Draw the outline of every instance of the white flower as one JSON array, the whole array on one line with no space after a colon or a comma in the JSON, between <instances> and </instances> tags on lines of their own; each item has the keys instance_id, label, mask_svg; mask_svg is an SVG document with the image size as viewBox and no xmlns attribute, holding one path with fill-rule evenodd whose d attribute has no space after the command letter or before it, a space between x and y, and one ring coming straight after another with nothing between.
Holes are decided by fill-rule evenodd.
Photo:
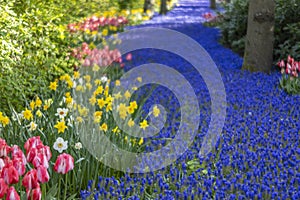
<instances>
[{"instance_id":1,"label":"white flower","mask_svg":"<svg viewBox=\"0 0 300 200\"><path fill-rule=\"evenodd\" d=\"M37 126L38 125L33 122L29 122L31 123L28 125L30 131L32 131L36 130Z\"/></svg>"},{"instance_id":2,"label":"white flower","mask_svg":"<svg viewBox=\"0 0 300 200\"><path fill-rule=\"evenodd\" d=\"M67 126L72 127L73 127L73 124L74 120L73 116L70 116L67 120Z\"/></svg>"},{"instance_id":3,"label":"white flower","mask_svg":"<svg viewBox=\"0 0 300 200\"><path fill-rule=\"evenodd\" d=\"M106 76L102 76L100 80L102 80L100 81L104 83L107 82L108 78Z\"/></svg>"},{"instance_id":4,"label":"white flower","mask_svg":"<svg viewBox=\"0 0 300 200\"><path fill-rule=\"evenodd\" d=\"M68 109L66 108L57 108L57 113L55 115L62 119L65 118L68 113Z\"/></svg>"},{"instance_id":5,"label":"white flower","mask_svg":"<svg viewBox=\"0 0 300 200\"><path fill-rule=\"evenodd\" d=\"M53 148L59 152L60 153L68 148L68 141L64 141L64 139L60 137L59 136L56 140L56 141L53 146Z\"/></svg>"},{"instance_id":6,"label":"white flower","mask_svg":"<svg viewBox=\"0 0 300 200\"><path fill-rule=\"evenodd\" d=\"M82 144L79 142L78 141L75 145L75 149L80 150L82 148Z\"/></svg>"}]
</instances>

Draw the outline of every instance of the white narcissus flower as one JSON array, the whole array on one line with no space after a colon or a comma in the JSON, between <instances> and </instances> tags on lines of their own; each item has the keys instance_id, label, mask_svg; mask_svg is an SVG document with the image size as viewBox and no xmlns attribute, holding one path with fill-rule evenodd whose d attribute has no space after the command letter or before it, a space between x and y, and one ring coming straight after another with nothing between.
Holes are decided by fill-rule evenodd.
<instances>
[{"instance_id":1,"label":"white narcissus flower","mask_svg":"<svg viewBox=\"0 0 300 200\"><path fill-rule=\"evenodd\" d=\"M57 108L57 114L56 112L55 116L59 116L60 120L61 119L65 118L68 113L68 109L66 108Z\"/></svg>"},{"instance_id":2,"label":"white narcissus flower","mask_svg":"<svg viewBox=\"0 0 300 200\"><path fill-rule=\"evenodd\" d=\"M108 78L106 76L102 76L100 80L102 80L100 81L104 83L107 82Z\"/></svg>"},{"instance_id":3,"label":"white narcissus flower","mask_svg":"<svg viewBox=\"0 0 300 200\"><path fill-rule=\"evenodd\" d=\"M79 142L78 141L75 145L75 149L80 150L82 148L82 144Z\"/></svg>"},{"instance_id":4,"label":"white narcissus flower","mask_svg":"<svg viewBox=\"0 0 300 200\"><path fill-rule=\"evenodd\" d=\"M37 126L37 124L33 122L29 122L31 123L28 125L30 131L32 131L36 130Z\"/></svg>"},{"instance_id":5,"label":"white narcissus flower","mask_svg":"<svg viewBox=\"0 0 300 200\"><path fill-rule=\"evenodd\" d=\"M58 137L55 142L53 146L53 148L59 152L60 153L61 153L68 148L68 141L64 141L64 139L60 137Z\"/></svg>"}]
</instances>

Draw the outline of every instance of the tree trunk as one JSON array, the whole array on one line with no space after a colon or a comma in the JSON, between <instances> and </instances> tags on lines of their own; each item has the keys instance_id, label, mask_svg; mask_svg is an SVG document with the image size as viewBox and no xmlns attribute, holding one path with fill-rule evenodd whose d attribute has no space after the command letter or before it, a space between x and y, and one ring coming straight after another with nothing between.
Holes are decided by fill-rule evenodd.
<instances>
[{"instance_id":1,"label":"tree trunk","mask_svg":"<svg viewBox=\"0 0 300 200\"><path fill-rule=\"evenodd\" d=\"M257 71L270 72L272 65L274 37L274 28L275 22L274 18L275 12L275 0L250 0L249 5L248 20L246 41L244 58L243 69L251 71Z\"/></svg>"},{"instance_id":2,"label":"tree trunk","mask_svg":"<svg viewBox=\"0 0 300 200\"><path fill-rule=\"evenodd\" d=\"M216 9L216 0L210 0L210 8L212 9Z\"/></svg>"},{"instance_id":3,"label":"tree trunk","mask_svg":"<svg viewBox=\"0 0 300 200\"><path fill-rule=\"evenodd\" d=\"M161 14L165 15L167 12L167 0L161 0L160 13Z\"/></svg>"},{"instance_id":4,"label":"tree trunk","mask_svg":"<svg viewBox=\"0 0 300 200\"><path fill-rule=\"evenodd\" d=\"M153 11L153 5L151 0L144 0L144 6L143 10L145 14L147 11L148 10Z\"/></svg>"}]
</instances>

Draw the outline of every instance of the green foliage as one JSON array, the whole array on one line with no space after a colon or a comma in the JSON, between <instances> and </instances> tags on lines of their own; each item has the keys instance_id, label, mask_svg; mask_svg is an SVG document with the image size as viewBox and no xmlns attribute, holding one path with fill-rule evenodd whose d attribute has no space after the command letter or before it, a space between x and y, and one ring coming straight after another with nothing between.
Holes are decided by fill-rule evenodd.
<instances>
[{"instance_id":1,"label":"green foliage","mask_svg":"<svg viewBox=\"0 0 300 200\"><path fill-rule=\"evenodd\" d=\"M282 79L280 81L280 85L282 89L283 89L289 94L295 95L296 94L300 94L300 78L296 78L291 76L285 75L283 75Z\"/></svg>"},{"instance_id":2,"label":"green foliage","mask_svg":"<svg viewBox=\"0 0 300 200\"><path fill-rule=\"evenodd\" d=\"M47 95L48 87L50 81L62 74L71 72L76 61L69 57L70 48L75 39L66 30L66 26L69 22L78 21L78 19L92 12L106 8L110 5L108 0L86 1L77 1L73 0L61 1L49 0L51 1L33 0L24 1L20 0L13 0L11 1L0 1L0 42L2 45L0 51L0 95L1 101L0 110L8 113L8 108L10 104L17 110L21 110L24 106L25 99L30 99L37 94L43 94Z\"/></svg>"},{"instance_id":3,"label":"green foliage","mask_svg":"<svg viewBox=\"0 0 300 200\"><path fill-rule=\"evenodd\" d=\"M224 9L225 7L226 12L224 15L223 20L220 24L220 27L222 34L221 42L225 45L228 46L234 50L242 55L244 50L245 44L245 36L247 32L247 26L248 4L248 0L234 0L230 3L224 4Z\"/></svg>"},{"instance_id":4,"label":"green foliage","mask_svg":"<svg viewBox=\"0 0 300 200\"><path fill-rule=\"evenodd\" d=\"M275 27L274 61L277 61L281 58L288 57L286 56L290 55L296 59L300 59L300 25L299 21L300 15L300 6L299 1L295 0L276 0ZM224 4L225 12L224 19L220 25L219 24L222 34L221 42L225 45L228 46L243 56L245 45L245 38L247 30L247 26L248 4L249 0L234 0L228 4Z\"/></svg>"}]
</instances>

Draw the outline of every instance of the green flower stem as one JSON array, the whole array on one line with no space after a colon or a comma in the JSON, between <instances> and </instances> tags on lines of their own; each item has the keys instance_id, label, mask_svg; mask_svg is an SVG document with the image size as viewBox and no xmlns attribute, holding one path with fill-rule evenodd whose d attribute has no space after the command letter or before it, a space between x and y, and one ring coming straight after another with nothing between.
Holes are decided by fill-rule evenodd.
<instances>
[{"instance_id":1,"label":"green flower stem","mask_svg":"<svg viewBox=\"0 0 300 200\"><path fill-rule=\"evenodd\" d=\"M66 199L67 193L67 187L68 189L67 185L68 177L68 173L66 173L65 176L65 183L64 194L64 198L62 199Z\"/></svg>"}]
</instances>

